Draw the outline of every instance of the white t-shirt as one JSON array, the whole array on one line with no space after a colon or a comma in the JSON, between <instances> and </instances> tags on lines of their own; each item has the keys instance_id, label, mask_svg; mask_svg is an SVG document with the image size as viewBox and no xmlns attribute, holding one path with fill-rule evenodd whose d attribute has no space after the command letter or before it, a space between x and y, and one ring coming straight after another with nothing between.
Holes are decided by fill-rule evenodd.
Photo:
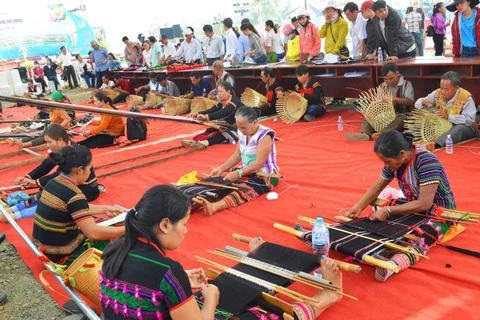
<instances>
[{"instance_id":1,"label":"white t-shirt","mask_svg":"<svg viewBox=\"0 0 480 320\"><path fill-rule=\"evenodd\" d=\"M62 53L60 54L58 60L62 63L62 67L67 66L71 66L72 64L72 58L71 54L67 51L65 55Z\"/></svg>"},{"instance_id":2,"label":"white t-shirt","mask_svg":"<svg viewBox=\"0 0 480 320\"><path fill-rule=\"evenodd\" d=\"M176 50L174 44L169 41L168 41L166 45L161 44L161 45L163 49L164 55L167 59L169 56L173 56L172 57L176 54Z\"/></svg>"},{"instance_id":3,"label":"white t-shirt","mask_svg":"<svg viewBox=\"0 0 480 320\"><path fill-rule=\"evenodd\" d=\"M367 37L366 27L367 21L368 20L364 19L361 13L358 13L356 19L352 24L351 32L353 48L353 56L356 57L361 55L360 48L359 44L360 40L365 40Z\"/></svg>"},{"instance_id":4,"label":"white t-shirt","mask_svg":"<svg viewBox=\"0 0 480 320\"><path fill-rule=\"evenodd\" d=\"M271 51L278 53L276 54L280 54L284 53L284 51L280 37L279 33L275 33L274 29L271 29L271 30L267 32L266 43L266 47L271 47Z\"/></svg>"},{"instance_id":5,"label":"white t-shirt","mask_svg":"<svg viewBox=\"0 0 480 320\"><path fill-rule=\"evenodd\" d=\"M101 87L98 89L104 90L102 89L107 89L112 87L116 85L115 84L113 81L109 81L108 85L104 83L102 83Z\"/></svg>"},{"instance_id":6,"label":"white t-shirt","mask_svg":"<svg viewBox=\"0 0 480 320\"><path fill-rule=\"evenodd\" d=\"M147 54L146 50L143 50L142 54L144 58L145 62L146 67L147 66L150 66L152 63L152 50L150 49Z\"/></svg>"},{"instance_id":7,"label":"white t-shirt","mask_svg":"<svg viewBox=\"0 0 480 320\"><path fill-rule=\"evenodd\" d=\"M158 90L156 89L161 87L157 81L155 84L150 81L149 80L148 86L151 91L156 91Z\"/></svg>"}]
</instances>

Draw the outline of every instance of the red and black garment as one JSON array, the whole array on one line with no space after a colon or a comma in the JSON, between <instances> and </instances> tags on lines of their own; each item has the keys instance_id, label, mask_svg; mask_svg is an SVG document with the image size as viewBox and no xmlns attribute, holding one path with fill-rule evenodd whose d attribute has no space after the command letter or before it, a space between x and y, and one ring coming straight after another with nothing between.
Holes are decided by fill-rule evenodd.
<instances>
[{"instance_id":1,"label":"red and black garment","mask_svg":"<svg viewBox=\"0 0 480 320\"><path fill-rule=\"evenodd\" d=\"M319 82L314 81L310 79L306 87L304 88L302 84L299 82L295 85L295 91L299 93L303 94L304 98L308 101L308 105L316 105L324 107L325 105L325 100L322 88Z\"/></svg>"},{"instance_id":2,"label":"red and black garment","mask_svg":"<svg viewBox=\"0 0 480 320\"><path fill-rule=\"evenodd\" d=\"M266 96L268 100L268 105L272 112L272 114L277 113L276 108L277 98L277 94L278 92L282 92L285 90L279 81L275 79L275 82L271 85L267 84L266 87Z\"/></svg>"}]
</instances>

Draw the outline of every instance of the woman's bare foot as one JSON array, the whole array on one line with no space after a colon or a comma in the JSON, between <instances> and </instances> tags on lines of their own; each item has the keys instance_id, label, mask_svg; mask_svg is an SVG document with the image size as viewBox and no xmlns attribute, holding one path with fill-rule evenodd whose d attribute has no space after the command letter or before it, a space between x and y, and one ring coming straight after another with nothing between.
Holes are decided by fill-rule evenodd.
<instances>
[{"instance_id":1,"label":"woman's bare foot","mask_svg":"<svg viewBox=\"0 0 480 320\"><path fill-rule=\"evenodd\" d=\"M15 143L19 149L20 149L24 148L24 144L23 143L20 139L16 139L15 142Z\"/></svg>"},{"instance_id":2,"label":"woman's bare foot","mask_svg":"<svg viewBox=\"0 0 480 320\"><path fill-rule=\"evenodd\" d=\"M9 145L11 145L15 144L15 139L11 138L8 138L7 140Z\"/></svg>"},{"instance_id":3,"label":"woman's bare foot","mask_svg":"<svg viewBox=\"0 0 480 320\"><path fill-rule=\"evenodd\" d=\"M342 274L340 270L334 261L328 258L321 259L322 276L324 280L330 281L334 285L342 290ZM343 296L332 290L327 289L323 289L317 294L313 298L319 301L319 306L315 308L316 318L324 311L329 307L340 301Z\"/></svg>"},{"instance_id":4,"label":"woman's bare foot","mask_svg":"<svg viewBox=\"0 0 480 320\"><path fill-rule=\"evenodd\" d=\"M265 242L260 238L262 237L258 237L253 239L249 242L249 247L250 251L252 251L256 250L259 246L263 244Z\"/></svg>"},{"instance_id":5,"label":"woman's bare foot","mask_svg":"<svg viewBox=\"0 0 480 320\"><path fill-rule=\"evenodd\" d=\"M13 220L16 220L16 216L15 215L11 210L12 209L6 209L8 213ZM6 217L2 214L0 214L0 222L3 222L8 223L8 221Z\"/></svg>"}]
</instances>

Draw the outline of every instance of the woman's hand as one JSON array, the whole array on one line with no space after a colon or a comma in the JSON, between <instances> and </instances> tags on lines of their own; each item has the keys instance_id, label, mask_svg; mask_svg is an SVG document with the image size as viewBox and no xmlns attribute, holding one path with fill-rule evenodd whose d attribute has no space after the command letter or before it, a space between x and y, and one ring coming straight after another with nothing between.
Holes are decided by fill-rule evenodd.
<instances>
[{"instance_id":1,"label":"woman's hand","mask_svg":"<svg viewBox=\"0 0 480 320\"><path fill-rule=\"evenodd\" d=\"M192 289L199 289L204 285L208 285L207 278L202 268L197 268L199 269L185 270L186 274L187 273L190 283Z\"/></svg>"},{"instance_id":2,"label":"woman's hand","mask_svg":"<svg viewBox=\"0 0 480 320\"><path fill-rule=\"evenodd\" d=\"M122 210L119 209L113 206L105 206L104 209L104 213L109 217L115 217L122 213Z\"/></svg>"},{"instance_id":3,"label":"woman's hand","mask_svg":"<svg viewBox=\"0 0 480 320\"><path fill-rule=\"evenodd\" d=\"M370 218L371 221L386 221L389 215L386 207L381 207L383 208L378 209Z\"/></svg>"},{"instance_id":4,"label":"woman's hand","mask_svg":"<svg viewBox=\"0 0 480 320\"><path fill-rule=\"evenodd\" d=\"M90 131L86 131L81 134L85 137L89 137L91 134L91 132Z\"/></svg>"},{"instance_id":5,"label":"woman's hand","mask_svg":"<svg viewBox=\"0 0 480 320\"><path fill-rule=\"evenodd\" d=\"M202 296L205 301L205 302L214 303L216 307L216 305L218 305L219 296L220 294L218 289L215 285L209 284L207 285L203 285L201 286L201 290Z\"/></svg>"},{"instance_id":6,"label":"woman's hand","mask_svg":"<svg viewBox=\"0 0 480 320\"><path fill-rule=\"evenodd\" d=\"M217 177L221 176L224 171L221 167L217 167L213 169L210 174L210 177Z\"/></svg>"},{"instance_id":7,"label":"woman's hand","mask_svg":"<svg viewBox=\"0 0 480 320\"><path fill-rule=\"evenodd\" d=\"M199 113L197 112L192 112L187 116L196 118L197 117Z\"/></svg>"},{"instance_id":8,"label":"woman's hand","mask_svg":"<svg viewBox=\"0 0 480 320\"><path fill-rule=\"evenodd\" d=\"M199 114L195 117L199 120L203 120L208 121L208 117L207 115Z\"/></svg>"},{"instance_id":9,"label":"woman's hand","mask_svg":"<svg viewBox=\"0 0 480 320\"><path fill-rule=\"evenodd\" d=\"M14 180L14 184L17 185L24 185L24 182L29 179L26 177L18 177Z\"/></svg>"},{"instance_id":10,"label":"woman's hand","mask_svg":"<svg viewBox=\"0 0 480 320\"><path fill-rule=\"evenodd\" d=\"M232 182L237 180L240 179L239 171L237 170L235 170L230 172L224 177L224 179L222 180L227 181L232 181Z\"/></svg>"},{"instance_id":11,"label":"woman's hand","mask_svg":"<svg viewBox=\"0 0 480 320\"><path fill-rule=\"evenodd\" d=\"M359 217L363 210L363 209L356 205L354 206L348 210L348 212L344 215L347 216L349 218L354 219L358 217Z\"/></svg>"}]
</instances>

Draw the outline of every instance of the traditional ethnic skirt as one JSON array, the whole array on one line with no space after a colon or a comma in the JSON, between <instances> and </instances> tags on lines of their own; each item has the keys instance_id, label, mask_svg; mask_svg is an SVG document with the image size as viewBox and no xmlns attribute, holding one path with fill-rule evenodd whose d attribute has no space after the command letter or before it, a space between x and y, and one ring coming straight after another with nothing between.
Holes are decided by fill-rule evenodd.
<instances>
[{"instance_id":1,"label":"traditional ethnic skirt","mask_svg":"<svg viewBox=\"0 0 480 320\"><path fill-rule=\"evenodd\" d=\"M224 131L220 131L216 129L212 128L208 128L206 131L192 138L196 141L209 140L219 135L223 135L224 141L221 143L226 143L235 144L238 140L237 130L232 128L233 129L228 129Z\"/></svg>"}]
</instances>

